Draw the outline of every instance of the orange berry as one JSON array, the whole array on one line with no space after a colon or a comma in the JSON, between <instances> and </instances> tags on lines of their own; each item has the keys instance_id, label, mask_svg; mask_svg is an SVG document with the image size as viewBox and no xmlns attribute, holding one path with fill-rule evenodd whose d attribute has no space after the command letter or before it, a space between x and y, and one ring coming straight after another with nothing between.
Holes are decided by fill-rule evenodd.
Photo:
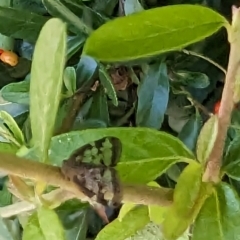
<instances>
[{"instance_id":1,"label":"orange berry","mask_svg":"<svg viewBox=\"0 0 240 240\"><path fill-rule=\"evenodd\" d=\"M18 63L18 58L17 54L13 53L15 52L7 51L3 51L1 55L0 56L0 60L5 63L11 66L16 66Z\"/></svg>"},{"instance_id":2,"label":"orange berry","mask_svg":"<svg viewBox=\"0 0 240 240\"><path fill-rule=\"evenodd\" d=\"M222 101L219 101L215 103L214 108L214 114L218 114L221 102Z\"/></svg>"}]
</instances>

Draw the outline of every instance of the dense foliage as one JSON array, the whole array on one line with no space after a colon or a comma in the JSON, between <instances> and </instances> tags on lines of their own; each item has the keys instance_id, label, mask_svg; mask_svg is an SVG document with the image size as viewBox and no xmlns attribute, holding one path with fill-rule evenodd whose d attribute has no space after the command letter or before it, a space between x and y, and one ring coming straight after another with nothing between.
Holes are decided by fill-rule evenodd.
<instances>
[{"instance_id":1,"label":"dense foliage","mask_svg":"<svg viewBox=\"0 0 240 240\"><path fill-rule=\"evenodd\" d=\"M240 171L238 159L240 142L239 133L240 118L238 106L239 98L239 83L237 78L233 96L234 108L224 145L219 181L209 181L204 177L219 134L218 112L221 120L221 99L229 56L229 36L233 1L207 0L171 1L143 0L8 0L0 2L0 72L1 76L0 131L0 161L1 179L0 202L0 238L8 240L53 239L81 240L86 239L108 240L141 239L197 239L236 240L240 234L238 223L240 219ZM117 137L122 143L121 157L116 169L123 185L123 204L116 209L106 206L105 213L110 222L106 225L89 203L78 192L74 197L67 194L67 182L58 174L63 160L68 158L74 150L107 136Z\"/></svg>"}]
</instances>

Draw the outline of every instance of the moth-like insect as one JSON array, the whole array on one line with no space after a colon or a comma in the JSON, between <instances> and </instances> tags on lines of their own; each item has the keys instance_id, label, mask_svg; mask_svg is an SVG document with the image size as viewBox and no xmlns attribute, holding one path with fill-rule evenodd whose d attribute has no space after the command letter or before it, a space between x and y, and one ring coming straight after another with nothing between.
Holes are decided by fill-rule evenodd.
<instances>
[{"instance_id":1,"label":"moth-like insect","mask_svg":"<svg viewBox=\"0 0 240 240\"><path fill-rule=\"evenodd\" d=\"M121 156L122 148L121 142L118 138L114 137L105 137L98 140L85 145L74 151L68 159L63 161L61 170L64 176L69 180L75 183L84 194L91 199L105 206L109 205L115 207L120 206L122 198L122 193L120 181L117 172L114 168L117 164ZM105 197L105 192L109 192L113 193L113 197L109 202Z\"/></svg>"}]
</instances>

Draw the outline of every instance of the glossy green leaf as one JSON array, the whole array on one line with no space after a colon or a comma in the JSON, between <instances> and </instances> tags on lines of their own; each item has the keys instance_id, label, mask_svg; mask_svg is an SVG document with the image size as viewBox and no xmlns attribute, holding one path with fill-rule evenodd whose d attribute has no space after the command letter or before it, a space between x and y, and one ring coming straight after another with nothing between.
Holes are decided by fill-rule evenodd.
<instances>
[{"instance_id":1,"label":"glossy green leaf","mask_svg":"<svg viewBox=\"0 0 240 240\"><path fill-rule=\"evenodd\" d=\"M5 100L10 102L22 104L29 105L29 94L30 82L28 81L20 81L22 82L12 83L11 83L5 86L1 89L1 95Z\"/></svg>"},{"instance_id":2,"label":"glossy green leaf","mask_svg":"<svg viewBox=\"0 0 240 240\"><path fill-rule=\"evenodd\" d=\"M176 74L177 80L182 82L189 87L198 88L204 88L208 87L210 83L209 80L208 76L206 74L198 72L192 72L186 71L180 70L182 71L177 71Z\"/></svg>"},{"instance_id":3,"label":"glossy green leaf","mask_svg":"<svg viewBox=\"0 0 240 240\"><path fill-rule=\"evenodd\" d=\"M67 60L68 60L76 53L80 50L84 43L86 39L86 37L84 36L79 35L75 36L70 36L68 37L67 46Z\"/></svg>"},{"instance_id":4,"label":"glossy green leaf","mask_svg":"<svg viewBox=\"0 0 240 240\"><path fill-rule=\"evenodd\" d=\"M25 143L24 137L22 132L12 116L5 111L0 111L0 117L4 122L12 133L17 142L21 145L24 145Z\"/></svg>"},{"instance_id":5,"label":"glossy green leaf","mask_svg":"<svg viewBox=\"0 0 240 240\"><path fill-rule=\"evenodd\" d=\"M64 71L64 84L67 89L69 94L72 95L73 95L76 90L76 72L74 67L67 67Z\"/></svg>"},{"instance_id":6,"label":"glossy green leaf","mask_svg":"<svg viewBox=\"0 0 240 240\"><path fill-rule=\"evenodd\" d=\"M54 210L49 209L45 207L42 207L38 209L37 213L39 224L40 227L44 237L44 239L49 240L56 239L61 240L65 240L65 238L63 228L61 223L57 215Z\"/></svg>"},{"instance_id":7,"label":"glossy green leaf","mask_svg":"<svg viewBox=\"0 0 240 240\"><path fill-rule=\"evenodd\" d=\"M232 187L225 183L220 183L215 189L212 194L205 202L194 224L193 231L192 240L203 240L207 239L224 240L237 240L240 235L239 220L240 222L240 200L235 191Z\"/></svg>"},{"instance_id":8,"label":"glossy green leaf","mask_svg":"<svg viewBox=\"0 0 240 240\"><path fill-rule=\"evenodd\" d=\"M240 136L236 136L238 137L235 137L228 147L226 155L223 160L223 168L222 170L229 176L239 181L240 179L240 150L239 152L240 146Z\"/></svg>"},{"instance_id":9,"label":"glossy green leaf","mask_svg":"<svg viewBox=\"0 0 240 240\"><path fill-rule=\"evenodd\" d=\"M90 34L91 30L90 28L83 23L81 19L72 12L63 4L58 0L42 0L44 5L50 14L55 17L63 20L69 24L71 28L69 29L74 30L75 33L81 33Z\"/></svg>"},{"instance_id":10,"label":"glossy green leaf","mask_svg":"<svg viewBox=\"0 0 240 240\"><path fill-rule=\"evenodd\" d=\"M216 115L212 115L203 126L200 132L197 142L197 146L196 150L197 158L201 163L204 166L214 145L217 136L218 126L218 119Z\"/></svg>"},{"instance_id":11,"label":"glossy green leaf","mask_svg":"<svg viewBox=\"0 0 240 240\"><path fill-rule=\"evenodd\" d=\"M25 240L33 240L31 239L38 240L46 240L40 227L38 217L37 212L34 212L29 218L27 223L25 227L24 227L22 239Z\"/></svg>"},{"instance_id":12,"label":"glossy green leaf","mask_svg":"<svg viewBox=\"0 0 240 240\"><path fill-rule=\"evenodd\" d=\"M107 98L104 91L103 87L99 87L95 93L94 92L92 104L88 114L87 118L92 119L97 119L107 124L105 125L109 125L109 114L108 109Z\"/></svg>"},{"instance_id":13,"label":"glossy green leaf","mask_svg":"<svg viewBox=\"0 0 240 240\"><path fill-rule=\"evenodd\" d=\"M164 119L164 115L167 108L169 96L169 81L166 64L162 62L163 63L158 63L151 65L142 80L138 88L138 102L137 109L136 122L138 126L151 127L151 128L160 129L161 126Z\"/></svg>"},{"instance_id":14,"label":"glossy green leaf","mask_svg":"<svg viewBox=\"0 0 240 240\"><path fill-rule=\"evenodd\" d=\"M7 186L6 185L6 180L1 190L0 191L0 207L2 207L10 205L12 202L12 195L9 191ZM0 233L1 235L1 231Z\"/></svg>"},{"instance_id":15,"label":"glossy green leaf","mask_svg":"<svg viewBox=\"0 0 240 240\"><path fill-rule=\"evenodd\" d=\"M1 34L3 34L7 36L26 40L27 41L34 43L37 39L40 31L43 26L49 18L27 11L14 8L4 7L0 7L0 30Z\"/></svg>"},{"instance_id":16,"label":"glossy green leaf","mask_svg":"<svg viewBox=\"0 0 240 240\"><path fill-rule=\"evenodd\" d=\"M106 92L109 98L112 100L113 104L113 105L118 106L118 101L115 89L112 83L112 81L104 66L101 64L100 63L99 74L99 78L101 83L106 90Z\"/></svg>"},{"instance_id":17,"label":"glossy green leaf","mask_svg":"<svg viewBox=\"0 0 240 240\"><path fill-rule=\"evenodd\" d=\"M213 34L225 25L229 25L226 19L216 12L209 8L201 6L184 4L185 5L174 5L157 8L155 8L112 20L103 25L93 32L87 40L84 47L83 54L91 56L103 62L119 62L133 60L158 55L165 52L181 49L191 44L199 41Z\"/></svg>"},{"instance_id":18,"label":"glossy green leaf","mask_svg":"<svg viewBox=\"0 0 240 240\"><path fill-rule=\"evenodd\" d=\"M204 202L208 195L208 191L212 188L206 183L202 183L202 169L200 164L196 163L190 163L184 170L180 176L177 183L174 193L174 201L172 206L168 212L167 211L166 217L163 222L163 233L167 240L174 240L181 236L187 229L196 217L200 210Z\"/></svg>"},{"instance_id":19,"label":"glossy green leaf","mask_svg":"<svg viewBox=\"0 0 240 240\"><path fill-rule=\"evenodd\" d=\"M77 88L82 88L92 86L94 82L94 80L93 78L97 70L98 64L93 58L86 56L82 56L77 66L76 72L77 78Z\"/></svg>"},{"instance_id":20,"label":"glossy green leaf","mask_svg":"<svg viewBox=\"0 0 240 240\"><path fill-rule=\"evenodd\" d=\"M143 11L144 9L140 3L139 0L125 0L124 3L124 9L125 15L129 15L134 13Z\"/></svg>"},{"instance_id":21,"label":"glossy green leaf","mask_svg":"<svg viewBox=\"0 0 240 240\"><path fill-rule=\"evenodd\" d=\"M59 104L63 81L63 74L65 62L66 46L66 26L61 20L53 18L47 22L42 29L35 48L31 72L30 97L30 116L33 140L34 145L39 148L41 158L42 156L42 161L47 161L46 156L52 134L53 133L56 116ZM46 53L48 53L48 57L46 57ZM54 30L58 29L58 31Z\"/></svg>"},{"instance_id":22,"label":"glossy green leaf","mask_svg":"<svg viewBox=\"0 0 240 240\"><path fill-rule=\"evenodd\" d=\"M88 143L106 136L113 136L117 137L121 140L123 147L120 162L117 167L122 181L134 183L134 182L141 183L147 183L154 180L160 174L168 169L173 164L179 161L190 162L194 159L194 155L183 145L181 141L167 133L161 132L147 128L107 128L103 129L90 129L82 131L78 131L53 137L50 149L50 154L49 156L51 163L61 166L62 160L68 158L71 153L78 148Z\"/></svg>"},{"instance_id":23,"label":"glossy green leaf","mask_svg":"<svg viewBox=\"0 0 240 240\"><path fill-rule=\"evenodd\" d=\"M191 150L194 151L196 146L197 140L200 130L202 126L202 121L201 117L198 112L197 114L191 116L191 117L188 121L184 126L178 136L181 141Z\"/></svg>"},{"instance_id":24,"label":"glossy green leaf","mask_svg":"<svg viewBox=\"0 0 240 240\"><path fill-rule=\"evenodd\" d=\"M129 211L127 215L123 218L121 222L117 219L116 219L102 229L95 239L96 240L112 240L114 235L114 240L124 240L128 237L136 233L138 231L136 230L141 230L145 225L149 223L148 210L147 206L139 206L139 207L133 209L133 210Z\"/></svg>"},{"instance_id":25,"label":"glossy green leaf","mask_svg":"<svg viewBox=\"0 0 240 240\"><path fill-rule=\"evenodd\" d=\"M52 137L51 146L50 157L53 163L59 165L63 159L68 157L73 151L82 146L88 143L107 136L112 136L118 137L121 141L123 146L121 158L121 162L126 162L135 161L143 159L154 158L169 158L174 157L194 159L194 156L192 152L186 148L184 144L178 139L167 133L154 130L147 128L131 128L123 127L121 128L93 129L90 129L82 131L77 131L56 136Z\"/></svg>"}]
</instances>

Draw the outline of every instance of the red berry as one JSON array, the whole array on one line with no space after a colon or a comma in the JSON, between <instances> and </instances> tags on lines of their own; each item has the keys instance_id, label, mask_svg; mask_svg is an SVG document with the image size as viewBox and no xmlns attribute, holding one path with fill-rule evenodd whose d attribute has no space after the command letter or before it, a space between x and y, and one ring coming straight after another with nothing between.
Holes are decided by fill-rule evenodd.
<instances>
[{"instance_id":1,"label":"red berry","mask_svg":"<svg viewBox=\"0 0 240 240\"><path fill-rule=\"evenodd\" d=\"M0 49L0 55L5 51L2 49Z\"/></svg>"},{"instance_id":2,"label":"red berry","mask_svg":"<svg viewBox=\"0 0 240 240\"><path fill-rule=\"evenodd\" d=\"M218 114L221 102L222 101L219 101L215 103L214 108L214 114Z\"/></svg>"}]
</instances>

